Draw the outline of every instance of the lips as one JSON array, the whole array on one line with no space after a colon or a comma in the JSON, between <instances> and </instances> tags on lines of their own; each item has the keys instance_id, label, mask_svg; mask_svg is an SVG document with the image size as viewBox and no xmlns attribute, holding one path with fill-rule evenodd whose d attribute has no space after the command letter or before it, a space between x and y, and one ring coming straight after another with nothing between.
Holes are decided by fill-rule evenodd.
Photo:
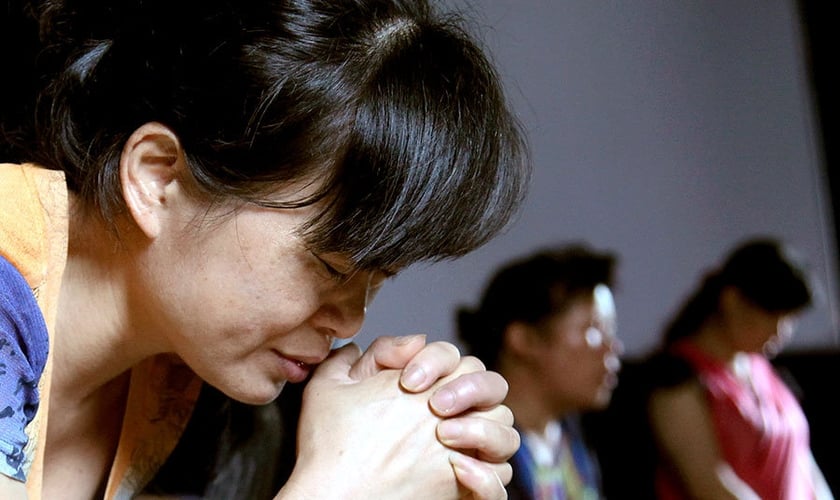
<instances>
[{"instance_id":1,"label":"lips","mask_svg":"<svg viewBox=\"0 0 840 500\"><path fill-rule=\"evenodd\" d=\"M303 381L307 378L314 367L326 358L323 356L305 356L287 355L277 350L271 349L276 356L279 362L281 372L286 380L291 383L298 383Z\"/></svg>"},{"instance_id":2,"label":"lips","mask_svg":"<svg viewBox=\"0 0 840 500\"><path fill-rule=\"evenodd\" d=\"M616 387L619 381L617 372L611 372L606 373L603 379L605 387L612 389Z\"/></svg>"},{"instance_id":3,"label":"lips","mask_svg":"<svg viewBox=\"0 0 840 500\"><path fill-rule=\"evenodd\" d=\"M278 360L279 370L282 377L290 383L296 383L301 382L307 378L311 370L311 366L305 362L285 356L278 351L272 350Z\"/></svg>"}]
</instances>

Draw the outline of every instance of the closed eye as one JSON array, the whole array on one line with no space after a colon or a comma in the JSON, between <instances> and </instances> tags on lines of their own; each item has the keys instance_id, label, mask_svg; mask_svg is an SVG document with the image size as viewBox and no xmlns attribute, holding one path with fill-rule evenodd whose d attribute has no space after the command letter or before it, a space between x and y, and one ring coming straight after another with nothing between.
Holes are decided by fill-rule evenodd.
<instances>
[{"instance_id":1,"label":"closed eye","mask_svg":"<svg viewBox=\"0 0 840 500\"><path fill-rule=\"evenodd\" d=\"M311 251L312 255L318 260L330 276L333 279L337 281L342 282L349 280L352 277L353 271L342 271L338 269L332 264L326 260L316 253Z\"/></svg>"}]
</instances>

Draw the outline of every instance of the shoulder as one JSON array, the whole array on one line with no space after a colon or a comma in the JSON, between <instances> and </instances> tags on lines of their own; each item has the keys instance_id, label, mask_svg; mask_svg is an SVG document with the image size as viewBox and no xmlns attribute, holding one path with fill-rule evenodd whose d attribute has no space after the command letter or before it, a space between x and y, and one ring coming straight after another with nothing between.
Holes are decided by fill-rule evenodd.
<instances>
[{"instance_id":1,"label":"shoulder","mask_svg":"<svg viewBox=\"0 0 840 500\"><path fill-rule=\"evenodd\" d=\"M51 258L66 248L67 206L67 191L62 172L44 169L34 165L0 164L0 254L6 257L26 279L32 289L36 289L45 279Z\"/></svg>"},{"instance_id":2,"label":"shoulder","mask_svg":"<svg viewBox=\"0 0 840 500\"><path fill-rule=\"evenodd\" d=\"M30 437L26 430L36 413L39 405L38 385L47 359L49 339L45 322L29 284L12 264L0 255L0 456L0 474L19 480L24 480L31 458Z\"/></svg>"},{"instance_id":3,"label":"shoulder","mask_svg":"<svg viewBox=\"0 0 840 500\"><path fill-rule=\"evenodd\" d=\"M697 379L691 379L683 382L679 384L660 388L651 393L650 406L652 410L672 412L679 411L690 411L694 410L696 406L704 404L703 386Z\"/></svg>"},{"instance_id":4,"label":"shoulder","mask_svg":"<svg viewBox=\"0 0 840 500\"><path fill-rule=\"evenodd\" d=\"M17 268L0 254L0 349L4 349L8 343L23 344L28 344L33 340L39 343L48 341L46 337L42 339L32 339L33 335L42 331L46 332L46 327L32 289Z\"/></svg>"},{"instance_id":5,"label":"shoulder","mask_svg":"<svg viewBox=\"0 0 840 500\"><path fill-rule=\"evenodd\" d=\"M652 435L659 448L669 460L699 460L702 464L711 461L716 453L716 434L714 421L705 399L703 386L695 380L677 386L659 390L651 398L649 404L649 413ZM706 443L698 447L697 443Z\"/></svg>"},{"instance_id":6,"label":"shoulder","mask_svg":"<svg viewBox=\"0 0 840 500\"><path fill-rule=\"evenodd\" d=\"M19 271L0 254L0 376L5 376L16 370L21 371L19 375L30 382L37 380L46 362L49 340L46 323L31 288ZM2 379L0 384L5 384Z\"/></svg>"},{"instance_id":7,"label":"shoulder","mask_svg":"<svg viewBox=\"0 0 840 500\"><path fill-rule=\"evenodd\" d=\"M642 385L652 392L662 389L680 387L687 383L697 380L697 370L688 359L674 352L667 350L662 350L652 354L644 361L641 370Z\"/></svg>"}]
</instances>

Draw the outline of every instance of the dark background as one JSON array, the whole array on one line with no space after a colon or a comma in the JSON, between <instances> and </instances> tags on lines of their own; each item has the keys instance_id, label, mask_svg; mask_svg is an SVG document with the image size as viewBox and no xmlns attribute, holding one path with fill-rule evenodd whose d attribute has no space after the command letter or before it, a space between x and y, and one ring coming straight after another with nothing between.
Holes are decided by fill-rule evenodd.
<instances>
[{"instance_id":1,"label":"dark background","mask_svg":"<svg viewBox=\"0 0 840 500\"><path fill-rule=\"evenodd\" d=\"M838 17L832 3L818 0L799 0L799 7L804 28L805 54L814 95L819 123L821 148L824 156L824 166L827 173L834 223L834 232L838 249L840 245L840 175L837 166L840 145L837 144L838 116L838 96L837 55L838 39L837 32L840 28L837 24Z\"/></svg>"}]
</instances>

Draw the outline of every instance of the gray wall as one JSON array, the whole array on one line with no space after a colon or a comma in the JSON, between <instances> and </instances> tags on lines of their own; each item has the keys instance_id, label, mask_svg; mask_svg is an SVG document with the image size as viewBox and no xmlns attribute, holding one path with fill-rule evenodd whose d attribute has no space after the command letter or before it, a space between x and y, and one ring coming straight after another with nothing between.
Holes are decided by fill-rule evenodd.
<instances>
[{"instance_id":1,"label":"gray wall","mask_svg":"<svg viewBox=\"0 0 840 500\"><path fill-rule=\"evenodd\" d=\"M628 0L485 0L470 4L449 2L467 11L497 62L514 105L528 133L533 153L534 175L528 200L509 231L474 253L457 261L412 267L387 284L368 311L368 321L356 341L365 347L375 335L427 333L430 339L456 340L453 312L458 304L474 304L491 272L505 260L544 245L582 240L620 254L619 284L616 290L620 334L630 355L643 354L657 342L659 329L706 269L740 238L756 233L773 234L792 242L806 255L825 290L823 301L802 319L793 348L836 346L838 338L836 259L828 195L816 133L818 129L803 56L801 28L793 0L680 1Z\"/></svg>"}]
</instances>

